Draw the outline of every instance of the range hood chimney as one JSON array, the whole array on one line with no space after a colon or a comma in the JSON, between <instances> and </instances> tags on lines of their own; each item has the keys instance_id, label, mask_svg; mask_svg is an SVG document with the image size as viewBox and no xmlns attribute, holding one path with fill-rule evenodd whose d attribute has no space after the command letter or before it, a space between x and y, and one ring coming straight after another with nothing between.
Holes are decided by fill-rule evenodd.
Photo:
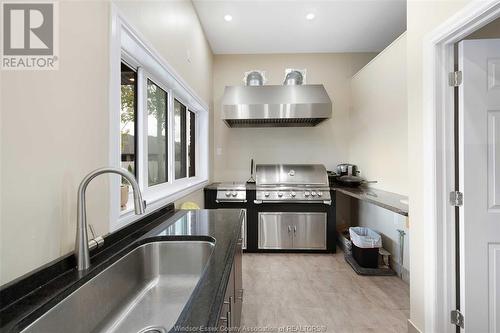
<instances>
[{"instance_id":1,"label":"range hood chimney","mask_svg":"<svg viewBox=\"0 0 500 333\"><path fill-rule=\"evenodd\" d=\"M287 74L285 78L284 85L302 85L303 83L303 76L301 72L296 70L295 70L288 73Z\"/></svg>"},{"instance_id":2,"label":"range hood chimney","mask_svg":"<svg viewBox=\"0 0 500 333\"><path fill-rule=\"evenodd\" d=\"M283 85L264 85L230 86L226 86L222 102L222 120L230 127L313 127L332 116L332 103L323 85L302 85L303 79L302 74L296 70L287 74Z\"/></svg>"}]
</instances>

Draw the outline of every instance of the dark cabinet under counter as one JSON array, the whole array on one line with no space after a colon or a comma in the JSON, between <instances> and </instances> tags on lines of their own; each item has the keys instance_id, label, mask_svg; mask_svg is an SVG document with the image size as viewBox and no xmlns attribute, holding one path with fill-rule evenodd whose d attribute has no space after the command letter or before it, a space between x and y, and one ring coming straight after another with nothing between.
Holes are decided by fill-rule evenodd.
<instances>
[{"instance_id":1,"label":"dark cabinet under counter","mask_svg":"<svg viewBox=\"0 0 500 333\"><path fill-rule=\"evenodd\" d=\"M335 224L335 191L331 192L331 203L266 202L262 203L256 199L256 192L255 185L250 184L245 187L245 200L232 201L218 200L218 198L224 197L226 193L217 195L217 184L211 184L204 189L205 208L210 209L232 208L234 209L246 209L246 222L242 233L245 252L335 252L336 229ZM228 197L233 195L229 190ZM235 198L240 196L236 194Z\"/></svg>"}]
</instances>

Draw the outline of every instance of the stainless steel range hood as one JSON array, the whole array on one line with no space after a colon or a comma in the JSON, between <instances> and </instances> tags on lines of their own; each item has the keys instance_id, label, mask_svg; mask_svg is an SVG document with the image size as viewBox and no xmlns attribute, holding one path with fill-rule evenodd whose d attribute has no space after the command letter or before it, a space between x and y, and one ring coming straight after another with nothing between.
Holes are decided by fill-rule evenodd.
<instances>
[{"instance_id":1,"label":"stainless steel range hood","mask_svg":"<svg viewBox=\"0 0 500 333\"><path fill-rule=\"evenodd\" d=\"M332 103L323 85L266 85L262 86L226 86L222 102L222 118L229 127L308 127L315 126L326 119L331 118L332 112Z\"/></svg>"}]
</instances>

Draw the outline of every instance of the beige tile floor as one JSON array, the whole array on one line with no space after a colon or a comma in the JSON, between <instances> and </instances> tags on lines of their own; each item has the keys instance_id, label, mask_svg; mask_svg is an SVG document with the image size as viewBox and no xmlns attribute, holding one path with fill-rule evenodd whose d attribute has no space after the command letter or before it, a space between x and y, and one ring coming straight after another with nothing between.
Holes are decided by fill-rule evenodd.
<instances>
[{"instance_id":1,"label":"beige tile floor","mask_svg":"<svg viewBox=\"0 0 500 333\"><path fill-rule=\"evenodd\" d=\"M314 329L325 332L407 332L407 319L409 315L409 286L397 277L370 277L357 275L345 261L342 253L334 254L243 254L243 284L245 292L241 325L249 329L259 329L259 332L272 331L279 332L279 327L293 326L283 332L292 332L296 328L309 330Z\"/></svg>"}]
</instances>

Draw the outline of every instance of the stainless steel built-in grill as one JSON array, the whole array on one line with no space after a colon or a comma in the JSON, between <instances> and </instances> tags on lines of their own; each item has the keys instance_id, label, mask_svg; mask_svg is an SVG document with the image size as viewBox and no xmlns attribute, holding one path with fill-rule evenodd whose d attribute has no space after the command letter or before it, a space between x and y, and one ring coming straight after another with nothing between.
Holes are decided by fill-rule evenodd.
<instances>
[{"instance_id":1,"label":"stainless steel built-in grill","mask_svg":"<svg viewBox=\"0 0 500 333\"><path fill-rule=\"evenodd\" d=\"M233 208L246 209L248 221L244 222L242 236L248 244L247 250L251 252L284 251L321 251L335 252L335 209L334 198L331 194L326 170L323 165L289 164L261 164L256 166L255 184L233 183L218 183L214 192L213 186L205 191L206 208Z\"/></svg>"},{"instance_id":2,"label":"stainless steel built-in grill","mask_svg":"<svg viewBox=\"0 0 500 333\"><path fill-rule=\"evenodd\" d=\"M256 203L314 203L331 204L331 198L327 173L324 165L314 164L262 164L256 166Z\"/></svg>"}]
</instances>

